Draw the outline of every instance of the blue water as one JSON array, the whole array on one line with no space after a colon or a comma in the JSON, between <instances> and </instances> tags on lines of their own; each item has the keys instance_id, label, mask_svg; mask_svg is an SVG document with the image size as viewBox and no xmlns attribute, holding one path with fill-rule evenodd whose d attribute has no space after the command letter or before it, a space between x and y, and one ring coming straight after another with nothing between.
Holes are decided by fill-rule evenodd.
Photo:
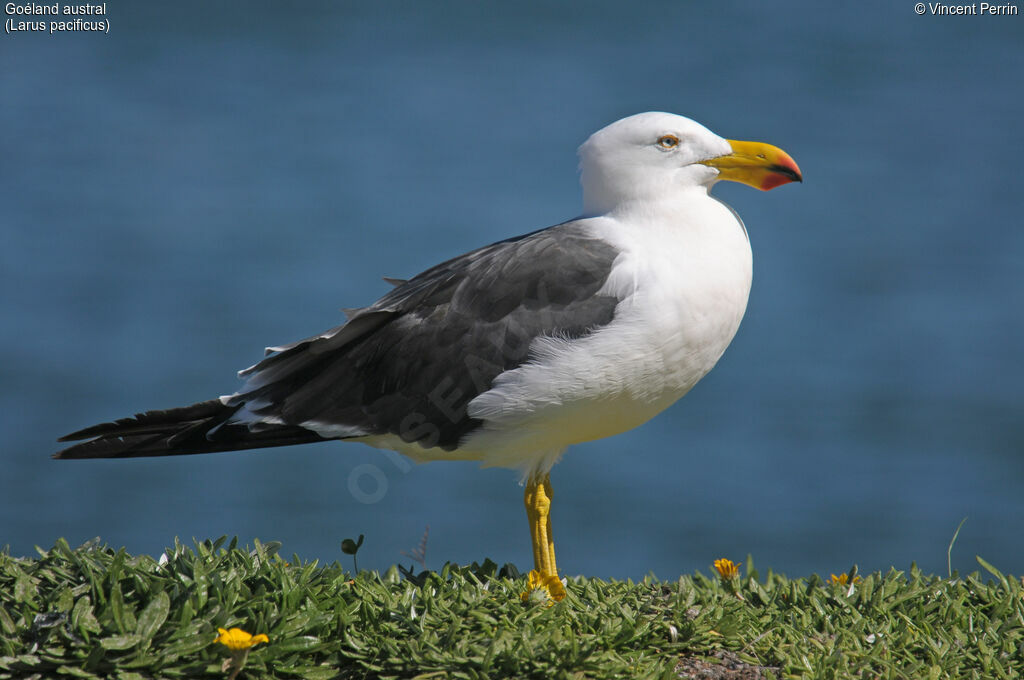
<instances>
[{"instance_id":1,"label":"blue water","mask_svg":"<svg viewBox=\"0 0 1024 680\"><path fill-rule=\"evenodd\" d=\"M953 568L974 570L976 553L1008 572L1024 572L1024 413L1020 387L1024 382L1024 194L1019 187L1024 137L1024 17L918 17L910 2L818 3L444 3L139 3L107 2L110 35L0 35L0 538L17 555L65 536L74 544L93 537L155 555L176 536L279 540L305 558L340 559L339 540L364 533L359 566L384 569L414 547L429 524L428 566L490 558L530 567L528 532L515 473L463 463L412 465L363 446L338 444L163 460L58 462L48 458L66 431L147 409L174 406L235 391L234 372L260 359L263 347L304 337L340 322L339 308L367 304L389 288L379 276L405 277L464 250L571 218L580 208L574 149L594 130L622 116L654 108L690 115L726 137L772 142L794 155L807 181L764 194L736 184L715 189L745 217L755 252L755 283L744 325L720 364L687 398L638 431L572 449L553 472L555 537L562 571L605 577L674 576L752 552L759 564L797 575L919 565L944 574L947 546L960 519L968 517L953 553Z\"/></svg>"}]
</instances>

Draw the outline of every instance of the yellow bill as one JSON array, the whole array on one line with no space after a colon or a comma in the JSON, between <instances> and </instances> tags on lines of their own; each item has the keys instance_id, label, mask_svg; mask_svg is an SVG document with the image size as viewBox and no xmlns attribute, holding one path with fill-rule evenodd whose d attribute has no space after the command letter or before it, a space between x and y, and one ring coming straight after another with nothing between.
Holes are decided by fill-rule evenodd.
<instances>
[{"instance_id":1,"label":"yellow bill","mask_svg":"<svg viewBox=\"0 0 1024 680\"><path fill-rule=\"evenodd\" d=\"M795 161L783 150L772 145L758 142L727 140L732 148L732 153L703 161L701 163L719 170L719 179L740 182L762 190L768 190L789 182L802 182L802 175Z\"/></svg>"}]
</instances>

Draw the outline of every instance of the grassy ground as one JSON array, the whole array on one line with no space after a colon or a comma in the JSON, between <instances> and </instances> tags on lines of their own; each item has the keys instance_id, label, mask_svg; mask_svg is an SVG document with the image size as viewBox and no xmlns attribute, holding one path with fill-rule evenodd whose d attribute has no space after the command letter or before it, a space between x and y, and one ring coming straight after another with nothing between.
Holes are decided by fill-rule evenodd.
<instances>
[{"instance_id":1,"label":"grassy ground","mask_svg":"<svg viewBox=\"0 0 1024 680\"><path fill-rule=\"evenodd\" d=\"M31 560L0 554L0 677L226 678L234 668L223 666L233 653L214 641L218 628L238 627L270 640L251 649L240 677L251 678L735 678L802 677L831 678L1007 678L1024 675L1024 590L1019 579L1004 576L981 560L985 576L935 577L912 570L861 575L841 585L814 576L794 580L769 572L758 574L749 561L734 579L698 574L670 582L647 580L638 583L569 578L566 599L553 605L539 591L522 600L526 580L512 567L486 563L403 576L395 567L383 575L365 571L354 577L339 564L325 566L277 557L273 543L245 551L222 540L168 549L166 563L93 544L71 549L64 540Z\"/></svg>"}]
</instances>

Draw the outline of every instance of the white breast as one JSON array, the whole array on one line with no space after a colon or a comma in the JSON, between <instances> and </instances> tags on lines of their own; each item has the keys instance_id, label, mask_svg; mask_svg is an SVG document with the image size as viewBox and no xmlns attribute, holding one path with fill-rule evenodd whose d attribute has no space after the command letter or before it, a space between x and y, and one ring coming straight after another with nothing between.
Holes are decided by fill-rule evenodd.
<instances>
[{"instance_id":1,"label":"white breast","mask_svg":"<svg viewBox=\"0 0 1024 680\"><path fill-rule=\"evenodd\" d=\"M582 339L543 338L533 343L533 361L498 376L491 389L475 398L468 406L469 416L485 421L460 447L460 453L492 465L527 469L550 467L568 445L618 434L642 424L683 396L715 365L737 331L747 304L752 272L751 252L743 224L732 210L698 187L674 203L661 204L655 212L601 216L584 221L594 234L621 250L604 290L621 298L613 323Z\"/></svg>"}]
</instances>

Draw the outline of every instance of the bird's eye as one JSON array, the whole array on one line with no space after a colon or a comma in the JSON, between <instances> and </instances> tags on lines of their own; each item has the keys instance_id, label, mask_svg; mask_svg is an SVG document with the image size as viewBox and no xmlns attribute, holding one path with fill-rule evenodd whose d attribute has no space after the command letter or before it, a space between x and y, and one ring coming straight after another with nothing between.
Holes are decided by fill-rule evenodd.
<instances>
[{"instance_id":1,"label":"bird's eye","mask_svg":"<svg viewBox=\"0 0 1024 680\"><path fill-rule=\"evenodd\" d=\"M664 135L658 139L657 144L664 149L672 149L678 146L680 140L674 135Z\"/></svg>"}]
</instances>

